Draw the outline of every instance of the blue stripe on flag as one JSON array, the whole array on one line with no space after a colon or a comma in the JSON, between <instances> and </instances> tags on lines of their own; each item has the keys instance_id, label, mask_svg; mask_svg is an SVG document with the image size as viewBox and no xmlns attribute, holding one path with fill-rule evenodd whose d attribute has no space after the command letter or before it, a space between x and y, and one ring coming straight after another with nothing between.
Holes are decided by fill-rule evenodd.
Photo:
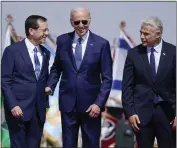
<instances>
[{"instance_id":1,"label":"blue stripe on flag","mask_svg":"<svg viewBox=\"0 0 177 148\"><path fill-rule=\"evenodd\" d=\"M122 90L122 81L120 80L114 80L112 85L112 89L121 90Z\"/></svg>"},{"instance_id":2,"label":"blue stripe on flag","mask_svg":"<svg viewBox=\"0 0 177 148\"><path fill-rule=\"evenodd\" d=\"M120 38L119 40L119 44L118 47L121 48L129 50L131 48L125 39Z\"/></svg>"}]
</instances>

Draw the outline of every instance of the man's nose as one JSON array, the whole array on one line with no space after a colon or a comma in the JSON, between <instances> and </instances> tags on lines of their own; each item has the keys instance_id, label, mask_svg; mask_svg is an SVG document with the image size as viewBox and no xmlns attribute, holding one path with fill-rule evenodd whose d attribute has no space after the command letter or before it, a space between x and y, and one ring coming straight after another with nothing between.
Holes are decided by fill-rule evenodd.
<instances>
[{"instance_id":1,"label":"man's nose","mask_svg":"<svg viewBox=\"0 0 177 148\"><path fill-rule=\"evenodd\" d=\"M45 36L46 34L48 37L49 33L49 30L46 30L45 32Z\"/></svg>"},{"instance_id":2,"label":"man's nose","mask_svg":"<svg viewBox=\"0 0 177 148\"><path fill-rule=\"evenodd\" d=\"M139 36L143 39L144 39L144 35L143 33Z\"/></svg>"}]
</instances>

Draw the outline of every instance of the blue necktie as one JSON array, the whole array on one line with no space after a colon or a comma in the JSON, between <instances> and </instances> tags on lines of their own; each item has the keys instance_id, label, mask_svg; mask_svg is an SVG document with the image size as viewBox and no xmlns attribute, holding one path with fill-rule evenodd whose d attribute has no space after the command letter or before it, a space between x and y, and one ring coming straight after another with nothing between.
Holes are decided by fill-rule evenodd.
<instances>
[{"instance_id":1,"label":"blue necktie","mask_svg":"<svg viewBox=\"0 0 177 148\"><path fill-rule=\"evenodd\" d=\"M152 72L152 80L155 81L156 77L156 71L155 58L154 53L155 49L153 48L151 48L150 60L150 64ZM160 100L158 99L160 99L156 94L154 98L154 103L157 104Z\"/></svg>"},{"instance_id":2,"label":"blue necktie","mask_svg":"<svg viewBox=\"0 0 177 148\"><path fill-rule=\"evenodd\" d=\"M82 38L79 38L77 41L76 47L75 50L75 59L77 68L78 70L81 64L82 58L82 43L81 45Z\"/></svg>"},{"instance_id":3,"label":"blue necktie","mask_svg":"<svg viewBox=\"0 0 177 148\"><path fill-rule=\"evenodd\" d=\"M36 78L38 79L39 78L40 70L40 64L37 54L37 48L35 46L34 51L34 58L35 70Z\"/></svg>"}]
</instances>

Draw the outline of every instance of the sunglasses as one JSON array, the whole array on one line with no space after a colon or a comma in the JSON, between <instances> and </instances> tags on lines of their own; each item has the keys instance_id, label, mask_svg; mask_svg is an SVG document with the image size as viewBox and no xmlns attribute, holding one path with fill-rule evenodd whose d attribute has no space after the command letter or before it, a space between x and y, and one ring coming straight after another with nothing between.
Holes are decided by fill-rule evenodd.
<instances>
[{"instance_id":1,"label":"sunglasses","mask_svg":"<svg viewBox=\"0 0 177 148\"><path fill-rule=\"evenodd\" d=\"M88 24L88 20L77 20L79 21L75 21L73 22L75 26L79 25L81 21L83 25L87 25Z\"/></svg>"}]
</instances>

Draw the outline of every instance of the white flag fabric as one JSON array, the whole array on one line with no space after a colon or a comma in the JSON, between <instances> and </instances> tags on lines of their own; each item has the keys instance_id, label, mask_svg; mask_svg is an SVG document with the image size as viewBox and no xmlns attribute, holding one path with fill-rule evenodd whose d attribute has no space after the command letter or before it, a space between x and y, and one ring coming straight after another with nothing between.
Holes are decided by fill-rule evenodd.
<instances>
[{"instance_id":1,"label":"white flag fabric","mask_svg":"<svg viewBox=\"0 0 177 148\"><path fill-rule=\"evenodd\" d=\"M129 36L126 35L125 31L121 30L120 33L117 46L115 53L114 61L113 66L113 82L112 87L109 98L107 104L108 107L117 107L122 108L121 93L122 85L122 81L123 71L125 60L127 55L127 51L132 48L134 47L134 43L132 41Z\"/></svg>"}]
</instances>

